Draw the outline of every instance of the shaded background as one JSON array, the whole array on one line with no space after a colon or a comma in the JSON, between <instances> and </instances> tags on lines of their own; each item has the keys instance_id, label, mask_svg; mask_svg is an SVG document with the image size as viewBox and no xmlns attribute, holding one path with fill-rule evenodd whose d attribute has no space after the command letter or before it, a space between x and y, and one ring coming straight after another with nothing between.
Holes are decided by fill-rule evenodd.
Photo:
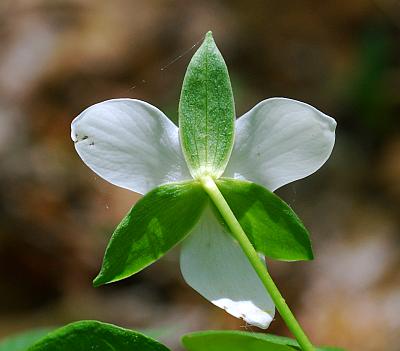
<instances>
[{"instance_id":1,"label":"shaded background","mask_svg":"<svg viewBox=\"0 0 400 351\"><path fill-rule=\"evenodd\" d=\"M399 238L400 216L400 48L400 2L396 0L256 1L83 1L13 1L1 0L0 8L0 338L33 327L64 324L79 319L97 319L132 328L176 328L163 338L175 350L179 350L177 335L186 331L210 328L236 328L256 331L211 305L185 284L180 275L177 249L138 275L116 284L96 289L92 288L91 281L99 269L106 244L114 227L138 198L136 194L115 187L100 179L84 165L75 152L69 136L70 123L74 116L93 103L115 97L131 97L145 100L157 106L176 122L178 98L185 68L206 31L211 29L229 67L239 116L265 97L284 96L308 102L338 120L337 141L332 157L322 170L305 180L293 183L277 192L295 208L312 233L316 260L306 263L271 262L271 272L313 341L318 344L332 344L354 350L400 350L400 245ZM278 314L269 331L280 334L288 333Z\"/></svg>"}]
</instances>

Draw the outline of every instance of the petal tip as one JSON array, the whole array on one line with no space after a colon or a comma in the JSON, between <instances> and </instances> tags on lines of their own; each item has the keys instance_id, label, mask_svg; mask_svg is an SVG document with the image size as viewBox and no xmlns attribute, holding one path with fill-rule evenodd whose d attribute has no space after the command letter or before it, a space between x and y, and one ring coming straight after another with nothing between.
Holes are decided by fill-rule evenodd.
<instances>
[{"instance_id":1,"label":"petal tip","mask_svg":"<svg viewBox=\"0 0 400 351\"><path fill-rule=\"evenodd\" d=\"M332 132L334 132L337 126L337 123L335 119L329 116L325 115L329 130Z\"/></svg>"},{"instance_id":2,"label":"petal tip","mask_svg":"<svg viewBox=\"0 0 400 351\"><path fill-rule=\"evenodd\" d=\"M270 325L273 319L269 313L268 312L264 312L261 316L261 314L253 315L243 319L249 324L255 326L262 329L267 329Z\"/></svg>"},{"instance_id":3,"label":"petal tip","mask_svg":"<svg viewBox=\"0 0 400 351\"><path fill-rule=\"evenodd\" d=\"M254 326L264 329L268 328L273 319L273 313L261 309L257 306L251 301L233 301L227 298L223 298L212 302L212 303L219 307L223 308L226 312L234 316L243 320L247 323Z\"/></svg>"},{"instance_id":4,"label":"petal tip","mask_svg":"<svg viewBox=\"0 0 400 351\"><path fill-rule=\"evenodd\" d=\"M78 123L82 118L85 111L83 111L80 115L75 118L71 123L71 138L72 140L75 144L83 140L85 140L89 137L82 132L81 124L78 124Z\"/></svg>"},{"instance_id":5,"label":"petal tip","mask_svg":"<svg viewBox=\"0 0 400 351\"><path fill-rule=\"evenodd\" d=\"M78 139L78 135L76 131L76 128L74 124L74 120L71 124L71 138L74 143L76 143Z\"/></svg>"}]
</instances>

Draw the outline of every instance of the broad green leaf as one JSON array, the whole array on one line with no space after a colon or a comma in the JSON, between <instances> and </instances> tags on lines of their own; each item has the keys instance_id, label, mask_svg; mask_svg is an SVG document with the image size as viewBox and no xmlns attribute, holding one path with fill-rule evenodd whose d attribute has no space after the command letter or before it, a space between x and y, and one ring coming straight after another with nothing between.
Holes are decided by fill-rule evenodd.
<instances>
[{"instance_id":1,"label":"broad green leaf","mask_svg":"<svg viewBox=\"0 0 400 351\"><path fill-rule=\"evenodd\" d=\"M208 198L198 181L166 184L154 189L138 201L115 230L109 243L105 255L101 271L94 281L95 286L123 279L141 270L158 259L185 237L197 222L203 210Z\"/></svg>"},{"instance_id":2,"label":"broad green leaf","mask_svg":"<svg viewBox=\"0 0 400 351\"><path fill-rule=\"evenodd\" d=\"M269 334L237 331L205 331L201 332L196 332L185 335L182 339L182 343L188 351L297 351L301 350L298 344L295 340L289 338L277 336ZM316 348L316 351L344 351L343 349L333 348Z\"/></svg>"},{"instance_id":3,"label":"broad green leaf","mask_svg":"<svg viewBox=\"0 0 400 351\"><path fill-rule=\"evenodd\" d=\"M31 330L18 334L8 337L0 341L0 351L26 351L27 348L50 332L54 328L42 328L40 329L35 329Z\"/></svg>"},{"instance_id":4,"label":"broad green leaf","mask_svg":"<svg viewBox=\"0 0 400 351\"><path fill-rule=\"evenodd\" d=\"M96 321L80 321L68 325L50 333L26 350L29 351L87 351L91 350L102 351L169 351L168 348L156 341L140 333Z\"/></svg>"},{"instance_id":5,"label":"broad green leaf","mask_svg":"<svg viewBox=\"0 0 400 351\"><path fill-rule=\"evenodd\" d=\"M203 332L196 332L185 335L182 339L182 343L188 351L297 351L296 344L293 340L268 334L254 333L250 333L238 331L205 331Z\"/></svg>"},{"instance_id":6,"label":"broad green leaf","mask_svg":"<svg viewBox=\"0 0 400 351\"><path fill-rule=\"evenodd\" d=\"M211 32L207 32L204 41L193 57L187 69L182 88L179 106L179 123L181 143L184 155L190 171L194 178L207 174L219 177L223 172L227 164L232 150L234 138L234 127L235 113L233 96L228 72L225 62L214 41Z\"/></svg>"},{"instance_id":7,"label":"broad green leaf","mask_svg":"<svg viewBox=\"0 0 400 351\"><path fill-rule=\"evenodd\" d=\"M291 261L298 260L308 260L313 259L313 254L308 232L300 220L291 208L277 196L273 193L261 186L251 182L224 178L216 181L218 187L234 213L256 250L271 258L281 260Z\"/></svg>"}]
</instances>

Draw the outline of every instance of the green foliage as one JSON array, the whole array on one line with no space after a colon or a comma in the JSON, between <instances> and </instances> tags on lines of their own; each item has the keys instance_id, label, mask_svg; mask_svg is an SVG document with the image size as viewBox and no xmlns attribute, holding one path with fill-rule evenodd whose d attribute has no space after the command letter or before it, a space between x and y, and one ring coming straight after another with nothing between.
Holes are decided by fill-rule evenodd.
<instances>
[{"instance_id":1,"label":"green foliage","mask_svg":"<svg viewBox=\"0 0 400 351\"><path fill-rule=\"evenodd\" d=\"M123 279L141 270L158 259L185 237L197 222L208 199L200 184L194 181L187 182L166 184L152 190L139 200L118 226L113 234L106 251L101 271L94 281L95 286Z\"/></svg>"},{"instance_id":2,"label":"green foliage","mask_svg":"<svg viewBox=\"0 0 400 351\"><path fill-rule=\"evenodd\" d=\"M54 329L42 328L40 329L36 329L28 331L15 335L9 337L1 341L0 342L0 351L24 351L31 345L49 333L49 332Z\"/></svg>"},{"instance_id":3,"label":"green foliage","mask_svg":"<svg viewBox=\"0 0 400 351\"><path fill-rule=\"evenodd\" d=\"M245 181L224 178L216 181L218 187L250 240L257 251L262 253L268 257L275 259L291 261L298 260L309 260L313 258L312 248L308 233L304 226L300 220L290 207L277 196L260 185Z\"/></svg>"},{"instance_id":4,"label":"green foliage","mask_svg":"<svg viewBox=\"0 0 400 351\"><path fill-rule=\"evenodd\" d=\"M117 327L113 325L94 321L80 321L68 325L50 333L26 350L29 351L88 351L90 350L103 351L170 351L165 346L150 338L140 333Z\"/></svg>"},{"instance_id":5,"label":"green foliage","mask_svg":"<svg viewBox=\"0 0 400 351\"><path fill-rule=\"evenodd\" d=\"M289 338L266 334L249 332L235 331L204 331L202 332L196 332L185 335L182 339L182 343L188 351L301 351L301 349L295 340ZM316 351L345 351L337 348L322 347L324 348L316 348Z\"/></svg>"},{"instance_id":6,"label":"green foliage","mask_svg":"<svg viewBox=\"0 0 400 351\"><path fill-rule=\"evenodd\" d=\"M234 139L234 124L235 116L233 95L227 68L222 56L215 44L211 32L208 32L203 43L193 57L187 69L182 88L179 106L179 122L181 143L187 164L194 178L202 174L207 173L217 177L223 173L231 153Z\"/></svg>"}]
</instances>

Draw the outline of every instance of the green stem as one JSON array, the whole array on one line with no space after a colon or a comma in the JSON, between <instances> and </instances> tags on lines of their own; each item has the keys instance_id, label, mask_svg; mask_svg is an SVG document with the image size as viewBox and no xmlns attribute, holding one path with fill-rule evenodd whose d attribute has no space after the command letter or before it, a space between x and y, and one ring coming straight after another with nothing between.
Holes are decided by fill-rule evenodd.
<instances>
[{"instance_id":1,"label":"green stem","mask_svg":"<svg viewBox=\"0 0 400 351\"><path fill-rule=\"evenodd\" d=\"M200 180L205 190L218 209L231 231L233 235L240 245L262 282L274 302L277 309L288 327L297 340L299 344L304 351L314 351L314 348L310 341L304 332L282 296L270 275L265 265L259 257L257 253L228 204L215 183L213 179L209 176L203 176Z\"/></svg>"}]
</instances>

